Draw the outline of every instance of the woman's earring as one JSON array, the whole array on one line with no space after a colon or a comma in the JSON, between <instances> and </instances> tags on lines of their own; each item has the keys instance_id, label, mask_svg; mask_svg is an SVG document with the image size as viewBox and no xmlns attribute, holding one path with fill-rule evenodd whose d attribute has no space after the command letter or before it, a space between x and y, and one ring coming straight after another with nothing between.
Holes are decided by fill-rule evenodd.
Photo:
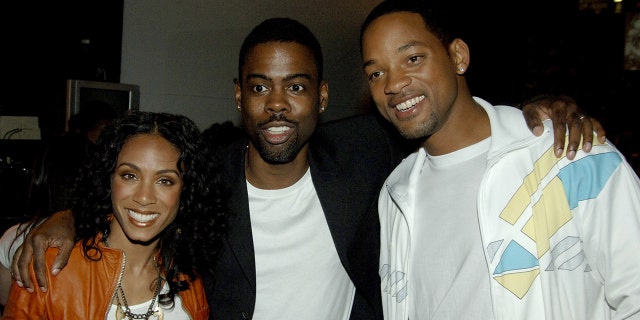
<instances>
[{"instance_id":1,"label":"woman's earring","mask_svg":"<svg viewBox=\"0 0 640 320\"><path fill-rule=\"evenodd\" d=\"M241 111L241 109L240 105L237 105L236 107L237 111Z\"/></svg>"}]
</instances>

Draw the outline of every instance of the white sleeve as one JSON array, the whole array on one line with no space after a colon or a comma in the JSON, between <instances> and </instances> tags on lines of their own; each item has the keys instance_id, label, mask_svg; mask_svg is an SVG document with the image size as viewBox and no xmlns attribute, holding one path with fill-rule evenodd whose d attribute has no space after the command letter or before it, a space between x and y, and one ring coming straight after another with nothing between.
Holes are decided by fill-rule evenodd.
<instances>
[{"instance_id":1,"label":"white sleeve","mask_svg":"<svg viewBox=\"0 0 640 320\"><path fill-rule=\"evenodd\" d=\"M606 301L616 313L613 319L640 319L640 180L628 163L623 161L618 166L609 179L599 195L595 199L584 201L582 215L585 220L582 229L585 236L585 253L593 259L596 268L604 283Z\"/></svg>"},{"instance_id":2,"label":"white sleeve","mask_svg":"<svg viewBox=\"0 0 640 320\"><path fill-rule=\"evenodd\" d=\"M17 239L15 239L17 235L20 224L16 224L9 228L5 232L0 239L0 264L9 270L12 260L13 256L18 248L22 243L24 241L24 237L22 236ZM21 224L24 226L26 224Z\"/></svg>"}]
</instances>

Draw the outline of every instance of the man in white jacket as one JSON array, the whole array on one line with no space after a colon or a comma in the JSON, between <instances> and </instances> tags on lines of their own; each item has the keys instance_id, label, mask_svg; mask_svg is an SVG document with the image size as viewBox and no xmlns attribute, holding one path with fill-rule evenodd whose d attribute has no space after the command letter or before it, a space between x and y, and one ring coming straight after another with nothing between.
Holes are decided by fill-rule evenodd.
<instances>
[{"instance_id":1,"label":"man in white jacket","mask_svg":"<svg viewBox=\"0 0 640 320\"><path fill-rule=\"evenodd\" d=\"M380 277L385 319L395 320L442 319L640 319L640 181L621 153L608 141L596 139L590 153L578 151L574 160L554 157L553 132L548 122L544 124L545 133L537 138L528 130L520 111L513 107L495 106L480 98L472 96L465 80L465 73L470 63L470 49L454 30L459 22L438 5L427 7L424 1L385 1L372 10L362 26L361 40L363 64L373 99L378 109L406 138L423 140L419 150L404 159L384 183L379 200L381 227Z\"/></svg>"}]
</instances>

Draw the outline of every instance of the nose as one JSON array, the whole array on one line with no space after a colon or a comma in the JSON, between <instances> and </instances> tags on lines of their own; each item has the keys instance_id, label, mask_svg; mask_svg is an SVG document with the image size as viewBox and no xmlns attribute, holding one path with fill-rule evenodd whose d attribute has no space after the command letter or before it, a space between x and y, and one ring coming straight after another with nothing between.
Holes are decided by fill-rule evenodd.
<instances>
[{"instance_id":1,"label":"nose","mask_svg":"<svg viewBox=\"0 0 640 320\"><path fill-rule=\"evenodd\" d=\"M270 94L267 102L265 106L268 112L272 112L275 113L288 111L290 110L290 106L288 102L285 88L281 88L279 89L274 89Z\"/></svg>"},{"instance_id":2,"label":"nose","mask_svg":"<svg viewBox=\"0 0 640 320\"><path fill-rule=\"evenodd\" d=\"M404 73L400 72L394 72L388 71L387 74L386 81L384 89L385 89L385 94L396 94L402 91L403 88L410 84L411 78Z\"/></svg>"},{"instance_id":3,"label":"nose","mask_svg":"<svg viewBox=\"0 0 640 320\"><path fill-rule=\"evenodd\" d=\"M144 206L149 205L156 203L156 199L154 187L152 183L143 182L139 184L133 196L133 200L137 203Z\"/></svg>"}]
</instances>

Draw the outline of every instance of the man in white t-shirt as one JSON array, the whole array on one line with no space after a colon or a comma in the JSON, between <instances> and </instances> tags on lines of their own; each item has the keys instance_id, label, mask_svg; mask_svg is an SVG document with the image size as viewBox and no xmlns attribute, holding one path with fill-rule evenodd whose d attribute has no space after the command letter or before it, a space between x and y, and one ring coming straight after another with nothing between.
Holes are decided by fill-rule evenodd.
<instances>
[{"instance_id":1,"label":"man in white t-shirt","mask_svg":"<svg viewBox=\"0 0 640 320\"><path fill-rule=\"evenodd\" d=\"M362 59L371 94L380 113L397 128L405 138L421 140L421 146L399 164L386 181L380 192L379 209L381 228L380 275L384 317L388 320L451 319L558 319L640 319L640 186L640 181L621 153L603 137L594 142L590 153L578 151L574 161L554 155L553 128L545 121L543 134L537 137L529 133L519 109L507 106L495 106L480 98L472 96L464 76L470 65L470 50L459 27L460 10L447 1L386 0L372 10L361 28ZM584 121L583 117L575 117L570 122Z\"/></svg>"}]
</instances>

